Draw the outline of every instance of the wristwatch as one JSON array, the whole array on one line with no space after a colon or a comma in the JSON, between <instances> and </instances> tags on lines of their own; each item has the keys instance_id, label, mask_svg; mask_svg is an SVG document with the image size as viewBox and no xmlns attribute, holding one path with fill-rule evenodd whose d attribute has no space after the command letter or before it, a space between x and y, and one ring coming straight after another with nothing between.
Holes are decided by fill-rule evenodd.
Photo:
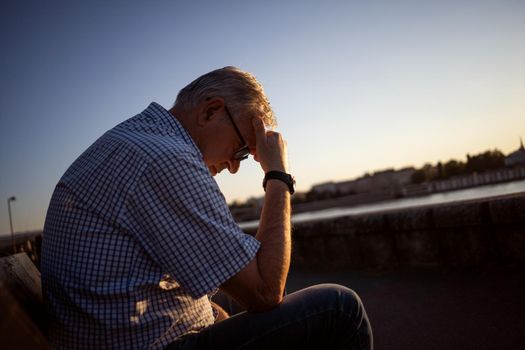
<instances>
[{"instance_id":1,"label":"wristwatch","mask_svg":"<svg viewBox=\"0 0 525 350\"><path fill-rule=\"evenodd\" d=\"M281 181L285 183L288 187L290 194L293 194L295 191L295 178L290 174L280 171L270 171L265 174L265 176L263 180L263 187L265 191L266 189L266 185L268 180L272 179L276 179Z\"/></svg>"}]
</instances>

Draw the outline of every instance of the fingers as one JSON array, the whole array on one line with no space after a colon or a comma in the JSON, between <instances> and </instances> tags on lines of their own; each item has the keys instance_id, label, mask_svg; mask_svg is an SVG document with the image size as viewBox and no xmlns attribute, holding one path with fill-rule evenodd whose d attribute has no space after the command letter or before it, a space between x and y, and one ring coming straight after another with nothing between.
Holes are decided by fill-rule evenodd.
<instances>
[{"instance_id":1,"label":"fingers","mask_svg":"<svg viewBox=\"0 0 525 350\"><path fill-rule=\"evenodd\" d=\"M274 131L268 130L270 131L266 131L266 143L268 147L273 148L283 149L283 144L285 148L287 145L281 133Z\"/></svg>"},{"instance_id":2,"label":"fingers","mask_svg":"<svg viewBox=\"0 0 525 350\"><path fill-rule=\"evenodd\" d=\"M273 170L287 171L287 145L282 135L278 132L271 130L267 131L261 118L256 117L252 119L256 140L256 150L254 155L254 159L259 162L262 168L265 172Z\"/></svg>"},{"instance_id":3,"label":"fingers","mask_svg":"<svg viewBox=\"0 0 525 350\"><path fill-rule=\"evenodd\" d=\"M256 139L256 143L258 144L266 139L266 129L263 122L260 118L256 117L252 118L252 123L254 128Z\"/></svg>"}]
</instances>

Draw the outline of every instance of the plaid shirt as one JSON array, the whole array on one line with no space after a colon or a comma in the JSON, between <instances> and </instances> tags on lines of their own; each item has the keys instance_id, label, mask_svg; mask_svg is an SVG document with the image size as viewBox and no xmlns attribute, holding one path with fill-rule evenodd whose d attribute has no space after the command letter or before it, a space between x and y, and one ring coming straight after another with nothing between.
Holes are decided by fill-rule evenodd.
<instances>
[{"instance_id":1,"label":"plaid shirt","mask_svg":"<svg viewBox=\"0 0 525 350\"><path fill-rule=\"evenodd\" d=\"M56 348L126 349L162 348L183 334L204 328L215 321L209 298L215 289L254 259L260 244L256 239L243 233L233 220L223 196L203 160L200 152L189 135L173 116L158 104L152 103L146 110L105 133L76 160L61 178L52 196L44 227L41 268L44 297L53 316L51 339Z\"/></svg>"}]
</instances>

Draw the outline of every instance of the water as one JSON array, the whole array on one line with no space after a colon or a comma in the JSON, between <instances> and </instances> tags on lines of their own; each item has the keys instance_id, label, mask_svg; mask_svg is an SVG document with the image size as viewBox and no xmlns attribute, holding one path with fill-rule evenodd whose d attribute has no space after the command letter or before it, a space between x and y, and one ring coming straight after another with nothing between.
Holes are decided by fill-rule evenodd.
<instances>
[{"instance_id":1,"label":"water","mask_svg":"<svg viewBox=\"0 0 525 350\"><path fill-rule=\"evenodd\" d=\"M487 198L509 194L525 192L525 180L520 180L511 182L489 185L453 191L438 193L420 197L406 198L375 203L350 207L341 207L309 212L299 213L292 216L292 223L297 223L314 220L325 219L330 219L343 216L377 212L386 210L406 208L455 202L469 200ZM241 228L245 229L257 227L259 221L247 221L239 224Z\"/></svg>"}]
</instances>

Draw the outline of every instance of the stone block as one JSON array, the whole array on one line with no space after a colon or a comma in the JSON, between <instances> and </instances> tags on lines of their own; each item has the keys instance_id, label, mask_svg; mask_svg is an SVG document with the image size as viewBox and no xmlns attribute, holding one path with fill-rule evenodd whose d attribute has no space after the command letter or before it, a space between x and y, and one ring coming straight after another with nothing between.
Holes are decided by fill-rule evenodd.
<instances>
[{"instance_id":1,"label":"stone block","mask_svg":"<svg viewBox=\"0 0 525 350\"><path fill-rule=\"evenodd\" d=\"M350 216L347 216L343 217L337 218L333 220L332 229L332 234L337 235L343 234L347 234L352 228L352 217Z\"/></svg>"},{"instance_id":2,"label":"stone block","mask_svg":"<svg viewBox=\"0 0 525 350\"><path fill-rule=\"evenodd\" d=\"M413 231L403 231L395 233L395 244L397 252L397 258L400 263L412 265L431 265L439 263L439 249L433 236L433 232L429 230L417 230Z\"/></svg>"},{"instance_id":3,"label":"stone block","mask_svg":"<svg viewBox=\"0 0 525 350\"><path fill-rule=\"evenodd\" d=\"M300 237L304 237L315 236L319 235L319 228L321 227L318 225L323 223L321 222L302 222L304 223L295 224L292 226L293 230L293 236Z\"/></svg>"},{"instance_id":4,"label":"stone block","mask_svg":"<svg viewBox=\"0 0 525 350\"><path fill-rule=\"evenodd\" d=\"M369 232L360 234L359 244L360 254L362 257L362 262L364 266L384 267L397 262L397 258L393 246L393 240L390 236L390 233L385 231L380 232Z\"/></svg>"},{"instance_id":5,"label":"stone block","mask_svg":"<svg viewBox=\"0 0 525 350\"><path fill-rule=\"evenodd\" d=\"M406 231L426 229L433 226L431 215L432 215L431 209L427 208L411 208L409 209L392 212L385 214L385 219L388 224L388 229L391 231Z\"/></svg>"},{"instance_id":6,"label":"stone block","mask_svg":"<svg viewBox=\"0 0 525 350\"><path fill-rule=\"evenodd\" d=\"M483 216L487 215L482 211L482 202L473 202L475 203L456 204L437 206L432 209L433 211L434 224L436 228L454 228L458 227L481 226L488 220Z\"/></svg>"},{"instance_id":7,"label":"stone block","mask_svg":"<svg viewBox=\"0 0 525 350\"><path fill-rule=\"evenodd\" d=\"M510 225L498 228L495 238L498 246L498 252L503 263L510 263L525 264L525 229L523 224L516 224L514 225Z\"/></svg>"},{"instance_id":8,"label":"stone block","mask_svg":"<svg viewBox=\"0 0 525 350\"><path fill-rule=\"evenodd\" d=\"M373 213L373 214L353 216L349 217L348 220L346 230L351 232L355 232L361 234L371 232L379 232L385 230L385 223L383 219L384 214L378 213Z\"/></svg>"},{"instance_id":9,"label":"stone block","mask_svg":"<svg viewBox=\"0 0 525 350\"><path fill-rule=\"evenodd\" d=\"M517 196L515 197L511 197L492 200L489 204L491 221L496 224L500 224L519 223L517 222L525 223L525 196Z\"/></svg>"}]
</instances>

